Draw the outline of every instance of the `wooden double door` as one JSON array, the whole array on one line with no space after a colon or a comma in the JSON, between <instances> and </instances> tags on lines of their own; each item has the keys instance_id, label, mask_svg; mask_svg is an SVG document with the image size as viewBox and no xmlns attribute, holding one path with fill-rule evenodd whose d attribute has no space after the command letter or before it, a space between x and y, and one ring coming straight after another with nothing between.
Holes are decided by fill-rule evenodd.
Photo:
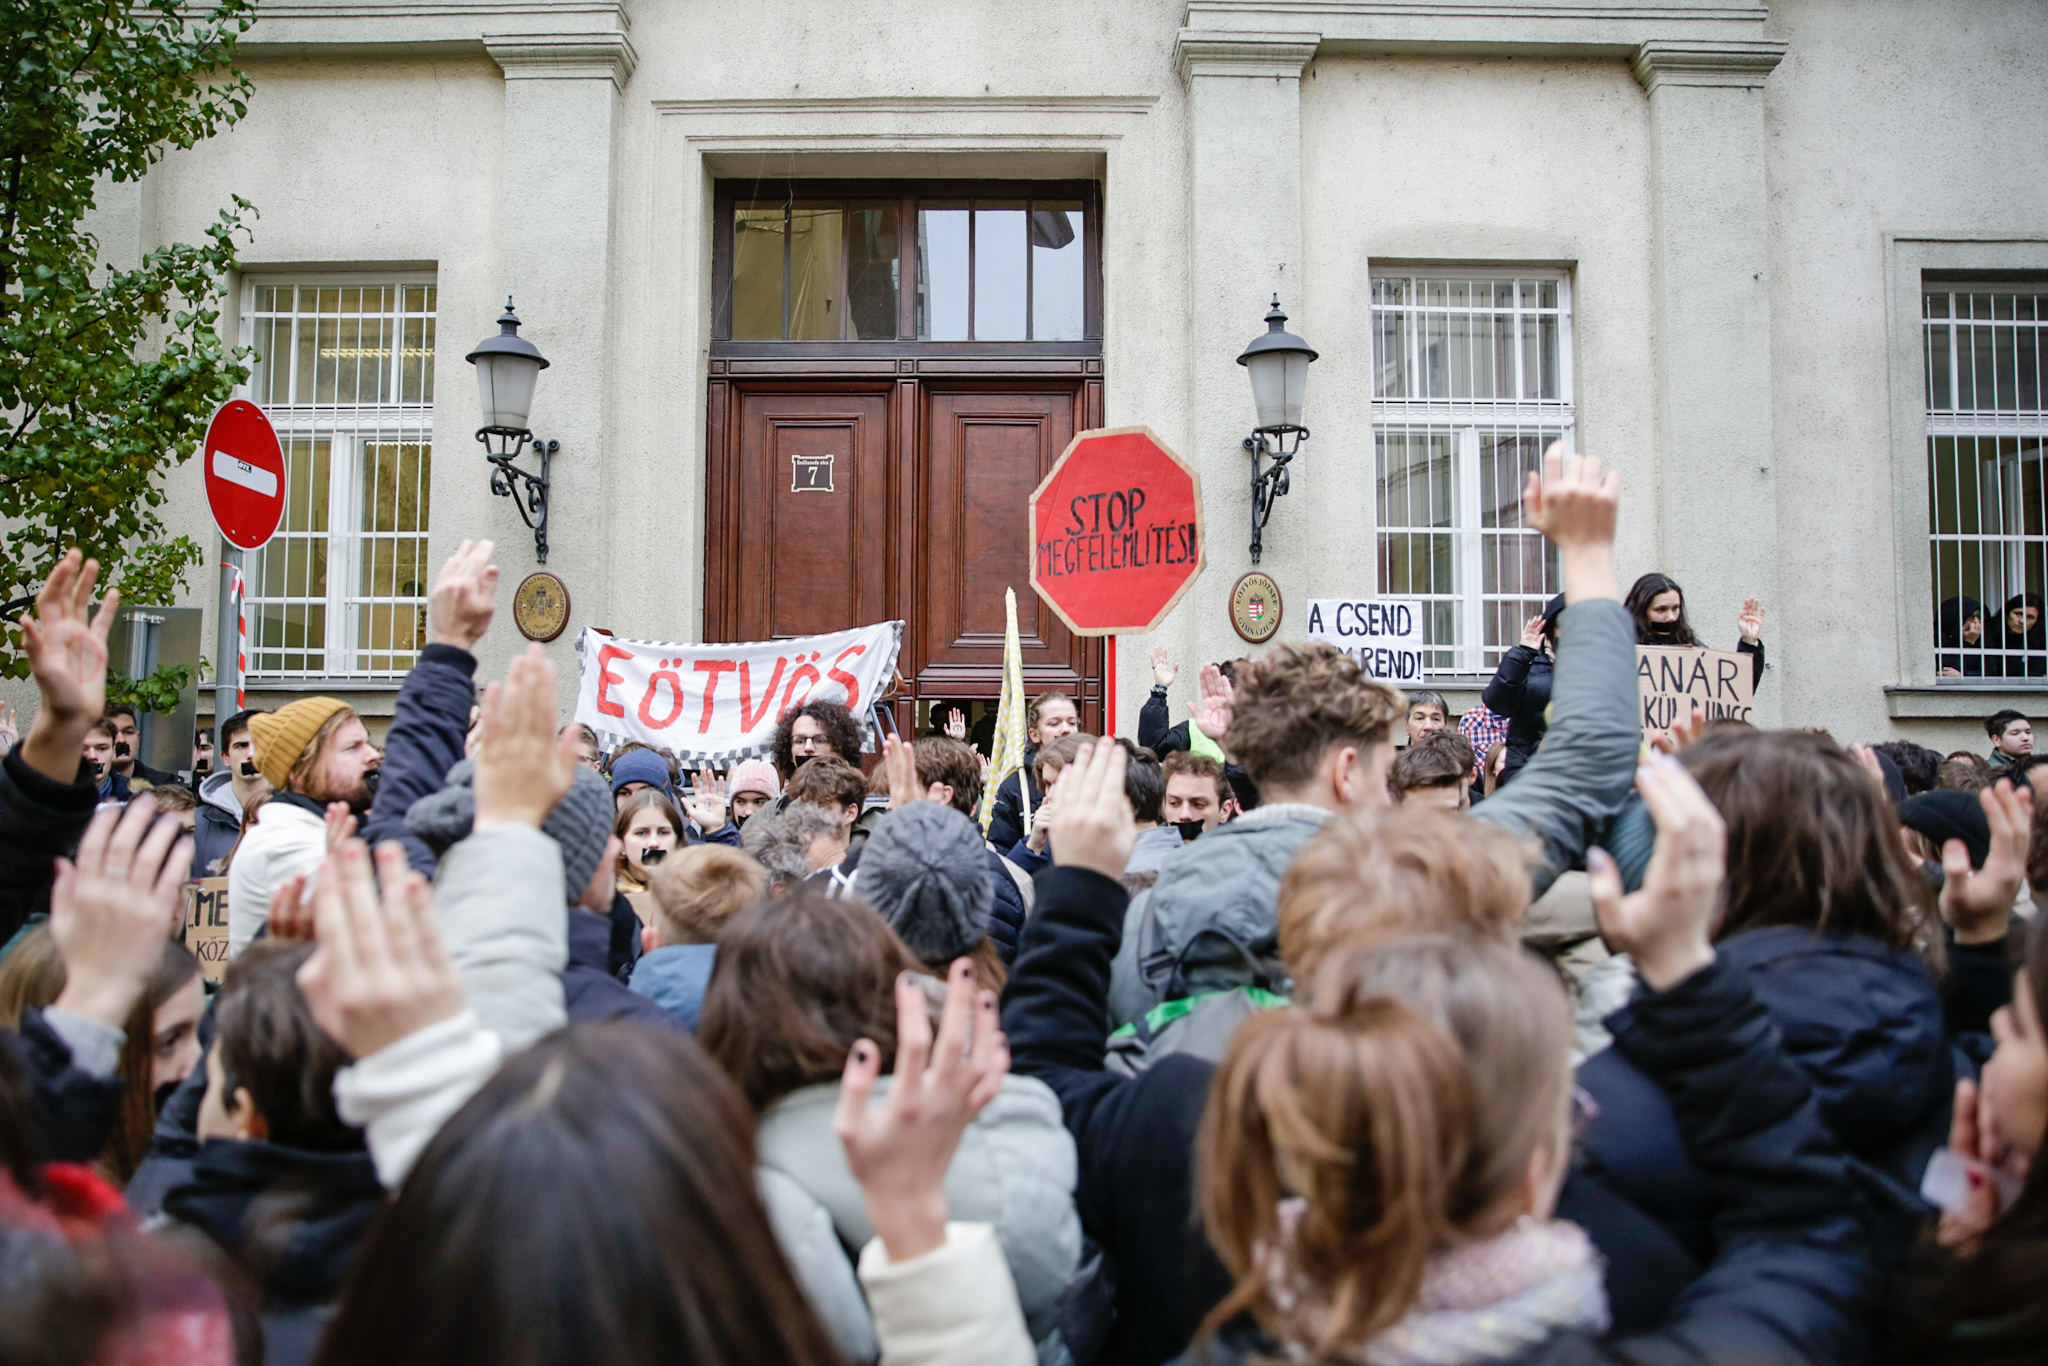
<instances>
[{"instance_id":1,"label":"wooden double door","mask_svg":"<svg viewBox=\"0 0 2048 1366\"><path fill-rule=\"evenodd\" d=\"M919 701L993 699L1000 693L1005 627L1005 588L1015 589L1027 692L1058 688L1078 698L1084 726L1100 732L1104 694L1103 643L1070 633L1029 587L1028 498L1077 431L1100 424L1100 378L842 376L790 379L730 373L744 364L715 362L709 386L710 479L706 561L707 640L746 641L806 635L899 618L905 622L894 715L906 733L916 724Z\"/></svg>"}]
</instances>

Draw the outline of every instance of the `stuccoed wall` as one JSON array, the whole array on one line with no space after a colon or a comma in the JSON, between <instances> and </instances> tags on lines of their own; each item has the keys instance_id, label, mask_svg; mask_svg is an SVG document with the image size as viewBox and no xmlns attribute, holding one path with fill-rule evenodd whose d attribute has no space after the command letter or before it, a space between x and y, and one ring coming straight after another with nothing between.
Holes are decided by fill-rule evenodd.
<instances>
[{"instance_id":1,"label":"stuccoed wall","mask_svg":"<svg viewBox=\"0 0 2048 1366\"><path fill-rule=\"evenodd\" d=\"M1246 652L1230 629L1225 599L1247 558L1249 391L1235 357L1275 291L1322 358L1311 372L1308 445L1269 531L1267 564L1286 592L1293 639L1307 598L1374 587L1368 271L1373 260L1563 263L1572 266L1579 443L1625 471L1622 579L1656 566L1682 578L1708 640L1733 644L1732 605L1762 590L1770 607L1764 715L1857 738L1902 733L1945 748L1983 743L1969 720L1892 720L1883 687L1901 681L1895 566L1924 545L1895 543L1883 232L2048 228L2048 189L2027 159L2048 133L2048 99L2033 69L2048 46L2048 13L2032 0L1784 0L1774 7L1647 5L1577 10L1502 2L1497 16L1299 4L1282 14L1225 0L1066 0L1026 7L990 0L813 5L301 6L259 23L246 49L257 91L244 124L105 197L100 217L110 256L197 234L232 191L258 204L252 270L432 265L440 286L433 560L473 533L496 538L507 582L480 676L497 676L520 639L509 621L510 586L533 567L530 533L486 485L467 351L510 290L553 368L541 380L534 423L560 440L551 565L570 585L576 611L551 653L573 678L572 640L583 625L693 640L701 625L711 183L750 175L1103 176L1106 420L1150 425L1204 474L1209 570L1155 637L1119 642L1117 727L1133 729L1155 638L1182 662L1175 713L1192 694L1194 665ZM170 476L166 523L209 542L188 601L213 609L213 541L194 461ZM387 689L356 698L372 713L391 705Z\"/></svg>"},{"instance_id":2,"label":"stuccoed wall","mask_svg":"<svg viewBox=\"0 0 2048 1366\"><path fill-rule=\"evenodd\" d=\"M1895 735L1939 748L1985 750L1988 741L1974 718L1892 720L1883 688L1901 681L1896 568L1904 557L1926 557L1926 541L1895 542L1883 233L1890 231L2048 230L2048 178L2042 175L2041 149L2048 144L2048 92L2038 74L2048 43L2048 8L2028 0L1785 0L1772 6L1771 35L1789 46L1766 88L1771 217L1776 506L1732 507L1725 516L1777 517L1782 601L1774 604L1767 633L1788 724L1823 725L1843 739ZM1932 603L1910 602L1902 619L1931 632ZM1985 701L1976 718L2004 704Z\"/></svg>"}]
</instances>

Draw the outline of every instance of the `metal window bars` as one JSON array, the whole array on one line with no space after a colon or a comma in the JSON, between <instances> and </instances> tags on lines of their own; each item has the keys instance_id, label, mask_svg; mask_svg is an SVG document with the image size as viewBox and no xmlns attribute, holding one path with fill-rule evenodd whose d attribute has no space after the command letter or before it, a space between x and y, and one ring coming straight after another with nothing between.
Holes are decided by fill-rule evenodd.
<instances>
[{"instance_id":1,"label":"metal window bars","mask_svg":"<svg viewBox=\"0 0 2048 1366\"><path fill-rule=\"evenodd\" d=\"M398 678L410 670L425 642L431 470L435 287L430 280L374 282L251 283L243 335L257 350L248 392L276 425L286 457L287 507L276 538L247 565L250 675L269 679Z\"/></svg>"},{"instance_id":2,"label":"metal window bars","mask_svg":"<svg viewBox=\"0 0 2048 1366\"><path fill-rule=\"evenodd\" d=\"M1569 281L1520 272L1510 275L1463 274L1457 278L1388 274L1373 279L1374 405L1379 593L1423 599L1427 670L1469 676L1488 675L1562 583L1555 550L1521 518L1522 483L1551 441L1573 437Z\"/></svg>"},{"instance_id":3,"label":"metal window bars","mask_svg":"<svg viewBox=\"0 0 2048 1366\"><path fill-rule=\"evenodd\" d=\"M2048 329L2048 286L1931 284L1923 290L1929 474L1929 544L1937 670L1941 679L2048 678L2048 627L2042 602L2048 591L2048 490L2042 478L2044 442L2048 442L2048 409L2044 409L2043 332Z\"/></svg>"}]
</instances>

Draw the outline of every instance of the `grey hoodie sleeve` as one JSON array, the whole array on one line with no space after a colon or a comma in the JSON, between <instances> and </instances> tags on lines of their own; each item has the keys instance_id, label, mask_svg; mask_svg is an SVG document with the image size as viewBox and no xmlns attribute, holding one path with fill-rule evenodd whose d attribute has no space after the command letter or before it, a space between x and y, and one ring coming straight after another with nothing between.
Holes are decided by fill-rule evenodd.
<instances>
[{"instance_id":1,"label":"grey hoodie sleeve","mask_svg":"<svg viewBox=\"0 0 2048 1366\"><path fill-rule=\"evenodd\" d=\"M562 860L556 841L529 825L503 825L471 835L451 847L441 859L436 881L436 903L448 951L462 978L469 1005L483 1028L499 1035L508 1057L567 1022L560 975L566 965L568 920Z\"/></svg>"},{"instance_id":2,"label":"grey hoodie sleeve","mask_svg":"<svg viewBox=\"0 0 2048 1366\"><path fill-rule=\"evenodd\" d=\"M1507 786L1472 809L1473 817L1538 841L1540 858L1531 871L1532 896L1540 897L1560 873L1581 862L1584 851L1620 808L1632 785L1642 737L1633 619L1620 602L1593 599L1569 606L1561 619L1548 729L1540 749Z\"/></svg>"}]
</instances>

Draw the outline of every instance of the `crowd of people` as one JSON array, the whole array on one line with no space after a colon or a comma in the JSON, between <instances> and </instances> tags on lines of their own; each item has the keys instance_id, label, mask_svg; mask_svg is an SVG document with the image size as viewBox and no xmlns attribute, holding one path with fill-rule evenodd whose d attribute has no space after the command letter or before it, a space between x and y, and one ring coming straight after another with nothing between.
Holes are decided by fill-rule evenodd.
<instances>
[{"instance_id":1,"label":"crowd of people","mask_svg":"<svg viewBox=\"0 0 2048 1366\"><path fill-rule=\"evenodd\" d=\"M0 775L0 1362L97 1363L1093 1363L2018 1363L2048 1356L2048 1049L2048 939L2034 927L2048 872L2027 719L1993 716L1989 757L1695 720L1644 746L1635 662L1638 643L1694 644L1678 584L1650 575L1624 595L1613 571L1618 477L1554 448L1524 494L1528 519L1556 548L1565 590L1503 661L1480 709L1389 687L1323 644L1202 667L1186 718L1168 712L1177 666L1161 651L1135 739L1085 734L1074 697L1034 698L1024 768L993 775L956 709L913 742L871 736L844 706L814 701L782 715L766 754L715 774L563 722L554 668L535 646L479 692L475 651L496 613L491 543L463 543L432 586L428 641L378 745L360 714L331 696L223 718L203 777L144 770L105 696L110 593L75 551L54 567L22 629L41 703ZM226 879L231 957L216 987L180 940L187 886ZM1761 605L1737 623L1761 678Z\"/></svg>"}]
</instances>

